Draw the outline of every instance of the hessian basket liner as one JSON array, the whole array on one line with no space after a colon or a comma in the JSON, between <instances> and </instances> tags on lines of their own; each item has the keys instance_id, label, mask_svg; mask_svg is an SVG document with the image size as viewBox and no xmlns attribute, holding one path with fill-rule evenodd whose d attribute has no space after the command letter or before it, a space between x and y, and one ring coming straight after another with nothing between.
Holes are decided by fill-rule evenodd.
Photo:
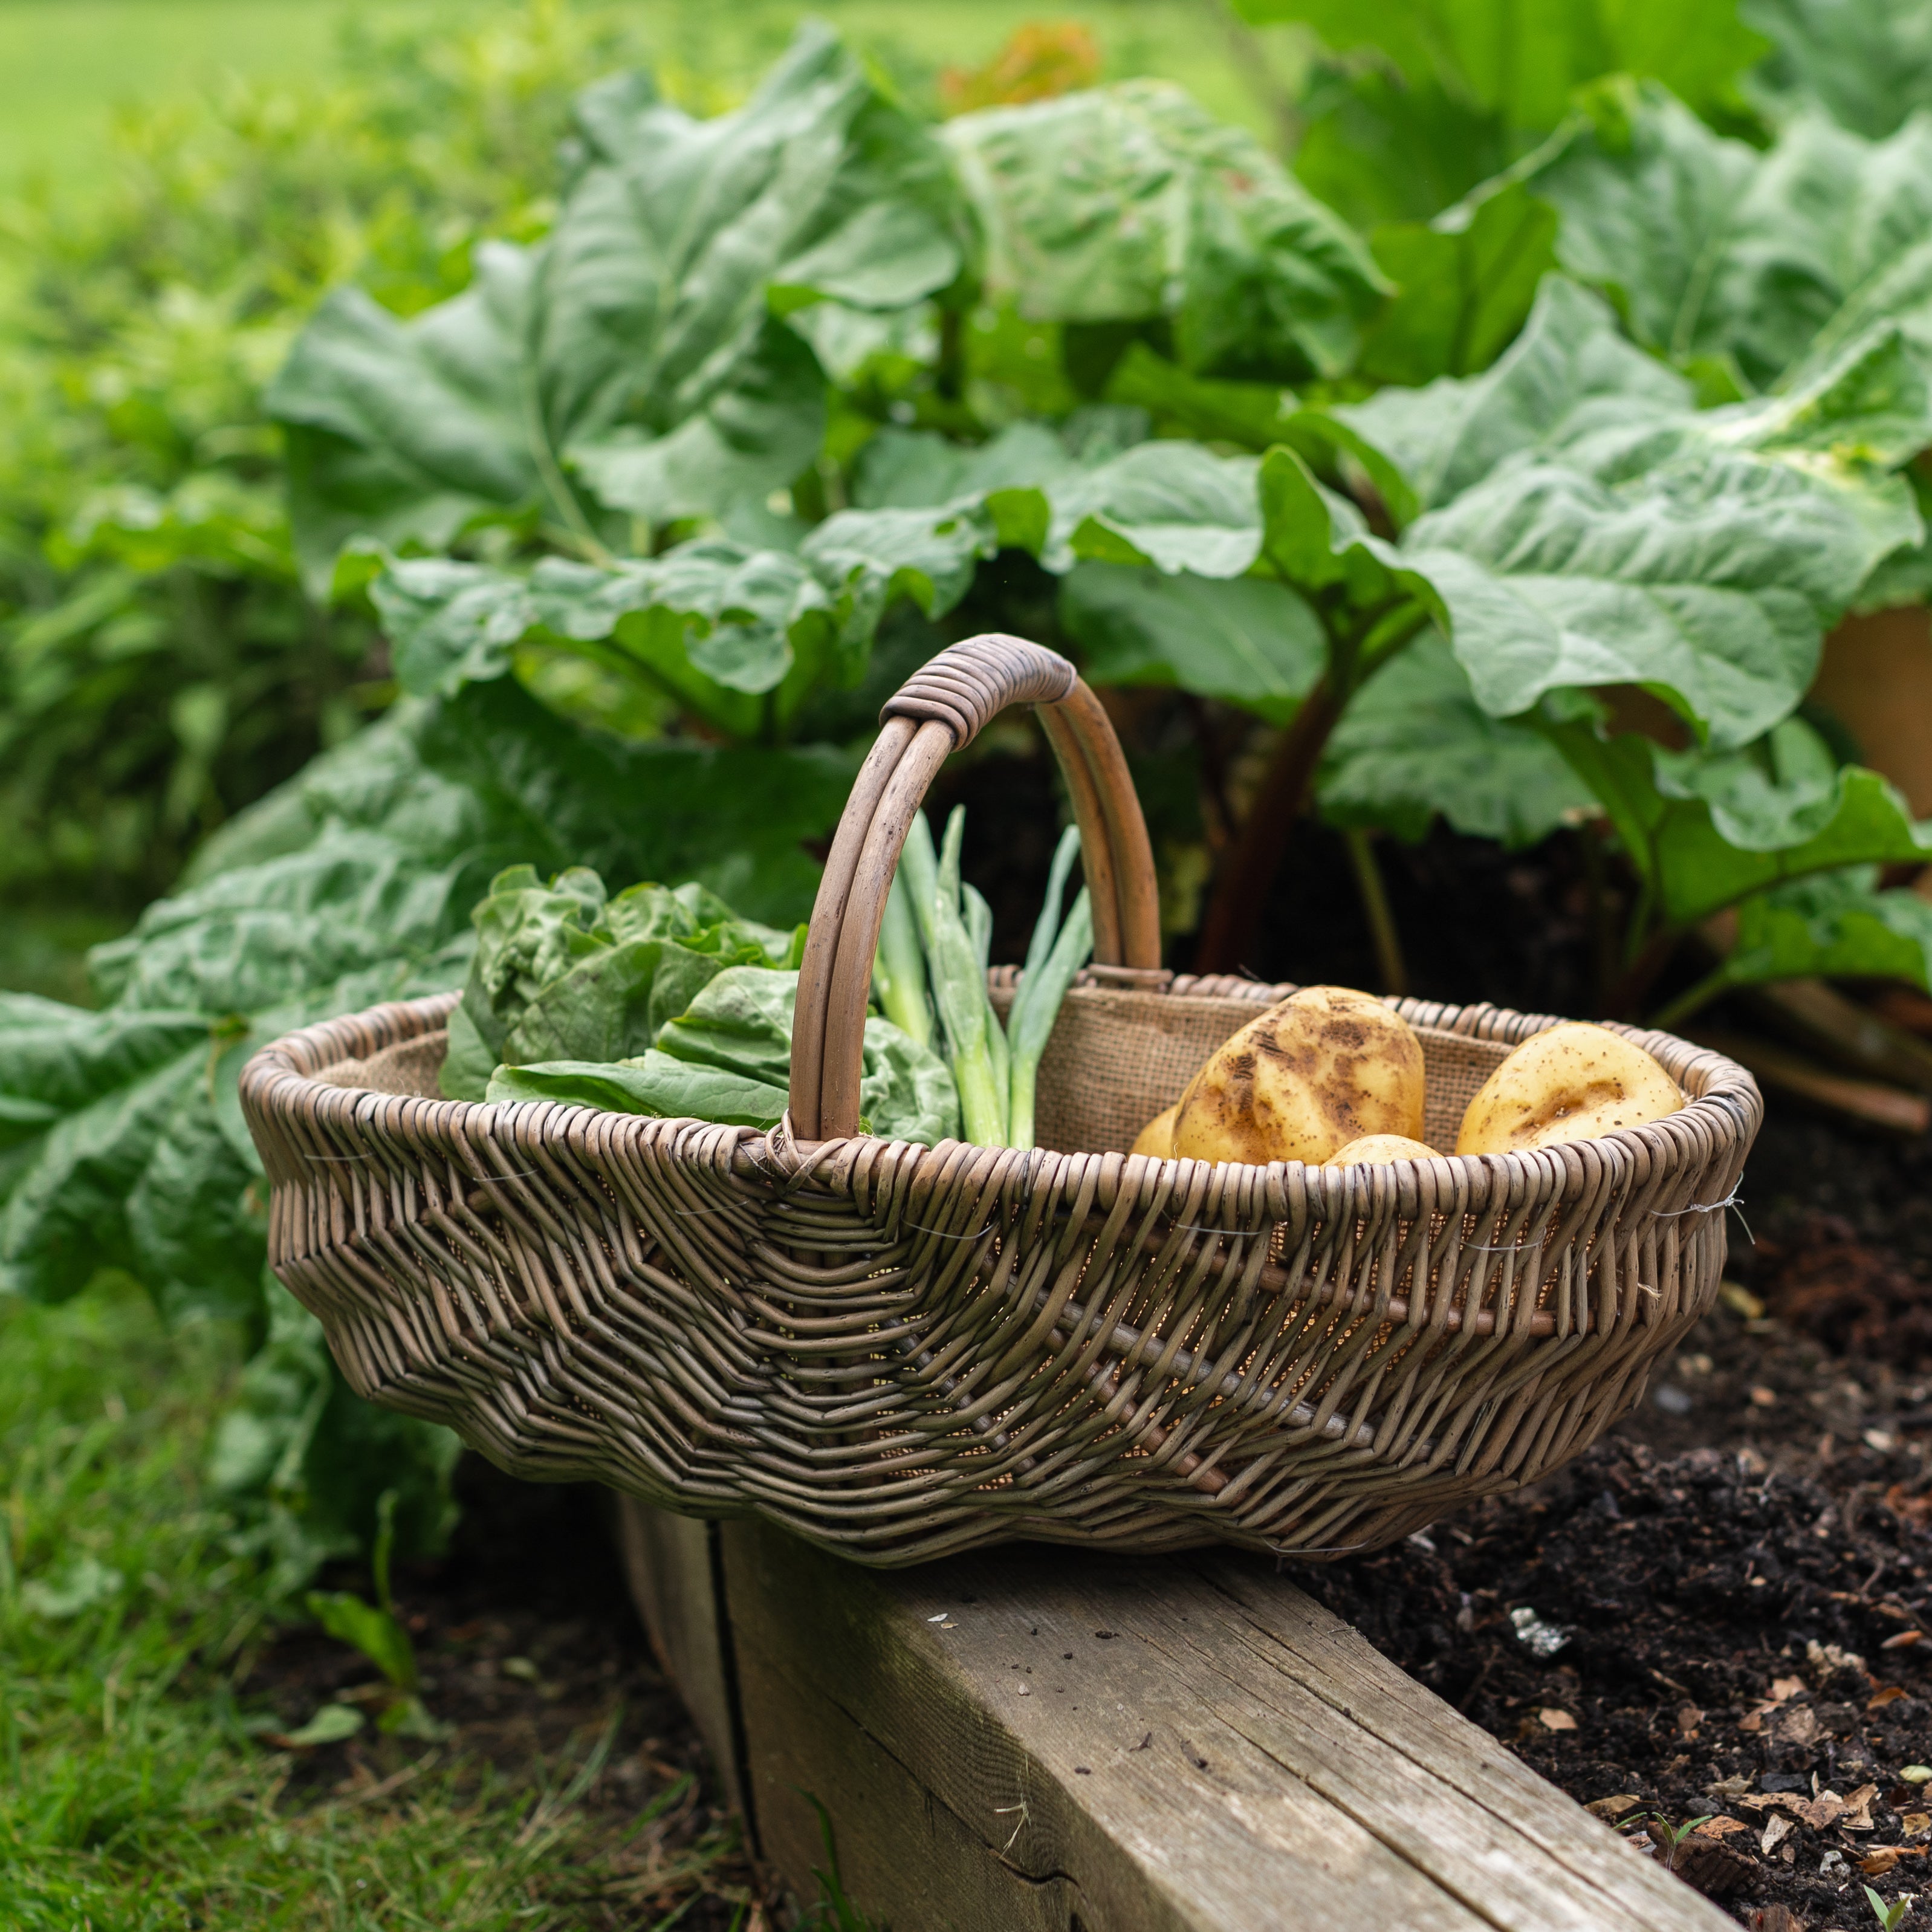
<instances>
[{"instance_id":1,"label":"hessian basket liner","mask_svg":"<svg viewBox=\"0 0 1932 1932\"><path fill-rule=\"evenodd\" d=\"M1641 1397L1649 1370L1712 1304L1725 1257L1725 1212L1762 1113L1756 1084L1735 1063L1666 1034L1624 1028L1678 1080L1688 1105L1655 1124L1534 1152L1336 1168L1161 1160L1122 1153L1222 1040L1292 988L1162 973L1148 836L1103 710L1064 658L1019 639L988 636L942 652L890 704L829 854L800 978L788 1116L772 1132L541 1102L470 1105L436 1097L452 995L388 1006L296 1032L253 1058L242 1099L273 1186L269 1255L280 1279L322 1322L344 1374L363 1396L448 1426L505 1469L537 1480L592 1479L690 1514L757 1514L859 1561L892 1565L1015 1537L1156 1552L1222 1539L1287 1556L1324 1558L1390 1542L1471 1497L1520 1486L1576 1454ZM1036 1150L892 1143L856 1133L861 1034L883 902L908 826L939 764L1010 703L1034 703L1068 782L1095 912L1096 963L1069 993L1040 1068ZM1428 1138L1451 1145L1465 1105L1498 1061L1552 1017L1401 999L1426 1064Z\"/></svg>"}]
</instances>

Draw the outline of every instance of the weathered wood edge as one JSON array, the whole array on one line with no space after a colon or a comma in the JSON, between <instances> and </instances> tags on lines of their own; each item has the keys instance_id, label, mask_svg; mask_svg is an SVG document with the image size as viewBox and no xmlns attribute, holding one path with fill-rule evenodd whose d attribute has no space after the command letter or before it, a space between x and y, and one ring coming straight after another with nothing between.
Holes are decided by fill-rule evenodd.
<instances>
[{"instance_id":1,"label":"weathered wood edge","mask_svg":"<svg viewBox=\"0 0 1932 1932\"><path fill-rule=\"evenodd\" d=\"M888 1574L860 1570L758 1524L694 1525L622 1500L626 1564L652 1639L747 1816L757 1851L806 1899L826 1858L813 1797L830 1813L846 1888L862 1908L906 1932L1245 1932L1275 1925L1450 1932L1717 1932L1735 1922L1638 1853L1261 1561L1220 1552L1134 1562L1022 1547Z\"/></svg>"}]
</instances>

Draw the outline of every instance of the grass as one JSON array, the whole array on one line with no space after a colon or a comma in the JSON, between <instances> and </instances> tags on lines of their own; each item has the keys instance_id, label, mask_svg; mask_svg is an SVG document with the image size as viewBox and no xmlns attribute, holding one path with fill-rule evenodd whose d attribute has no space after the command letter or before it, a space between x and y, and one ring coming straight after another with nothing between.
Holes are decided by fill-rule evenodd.
<instances>
[{"instance_id":1,"label":"grass","mask_svg":"<svg viewBox=\"0 0 1932 1932\"><path fill-rule=\"evenodd\" d=\"M465 1749L460 1737L430 1747L388 1740L382 1771L324 1786L310 1760L262 1737L280 1724L237 1694L253 1657L286 1614L267 1593L266 1564L201 1488L207 1430L238 1367L239 1342L214 1327L165 1334L132 1286L98 1289L62 1310L0 1300L0 1924L12 1932L182 1932L190 1928L325 1928L334 1932L589 1932L595 1927L654 1927L688 1901L732 1896L728 1831L669 1832L688 1780L619 1808L599 1784L616 1720L551 1756L502 1766ZM748 1900L737 1916L760 1923Z\"/></svg>"},{"instance_id":2,"label":"grass","mask_svg":"<svg viewBox=\"0 0 1932 1932\"><path fill-rule=\"evenodd\" d=\"M448 0L0 0L0 188L35 172L67 184L97 178L110 162L104 135L115 110L164 102L234 77L272 82L306 80L328 62L346 25L356 21L379 28L453 17ZM640 0L622 10L673 71L704 76L728 96L749 84L804 16L825 17L879 54L901 77L920 89L944 67L983 63L1022 22L1040 19L1079 21L1092 31L1110 76L1160 73L1189 86L1220 114L1267 131L1264 114L1224 39L1217 0L734 0L726 8L704 0ZM486 8L466 8L461 17L473 24Z\"/></svg>"}]
</instances>

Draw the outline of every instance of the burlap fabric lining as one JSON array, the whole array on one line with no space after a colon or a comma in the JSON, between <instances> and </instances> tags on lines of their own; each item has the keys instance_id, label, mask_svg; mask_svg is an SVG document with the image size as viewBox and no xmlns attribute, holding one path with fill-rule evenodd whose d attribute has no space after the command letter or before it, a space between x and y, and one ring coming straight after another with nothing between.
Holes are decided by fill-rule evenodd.
<instances>
[{"instance_id":1,"label":"burlap fabric lining","mask_svg":"<svg viewBox=\"0 0 1932 1932\"><path fill-rule=\"evenodd\" d=\"M1680 1114L1647 1127L1535 1154L1336 1171L1126 1159L1122 1148L1222 1038L1285 988L1180 980L1166 993L1076 988L1042 1063L1040 1126L1059 1151L914 1146L863 1138L797 1148L778 1134L538 1104L478 1107L433 1098L448 998L385 1007L297 1033L257 1054L243 1076L243 1102L273 1184L270 1256L283 1281L322 1318L345 1374L363 1395L449 1425L506 1469L536 1479L593 1478L687 1514L758 1513L860 1561L895 1564L1016 1536L1155 1551L1216 1540L1317 1558L1389 1542L1466 1498L1531 1480L1578 1451L1640 1396L1647 1371L1710 1304L1722 1272L1725 1213L1762 1112L1750 1077L1730 1062L1664 1035L1639 1034L1692 1096ZM1494 1062L1547 1018L1402 1002L1425 1048L1431 1137L1448 1142L1465 1101Z\"/></svg>"}]
</instances>

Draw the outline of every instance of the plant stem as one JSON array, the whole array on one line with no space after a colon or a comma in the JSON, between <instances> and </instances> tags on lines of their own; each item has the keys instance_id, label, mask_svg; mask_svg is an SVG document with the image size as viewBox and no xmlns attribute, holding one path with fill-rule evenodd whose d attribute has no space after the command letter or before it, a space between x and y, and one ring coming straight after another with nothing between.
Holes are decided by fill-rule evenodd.
<instances>
[{"instance_id":1,"label":"plant stem","mask_svg":"<svg viewBox=\"0 0 1932 1932\"><path fill-rule=\"evenodd\" d=\"M1262 904L1280 868L1294 824L1306 806L1323 752L1344 708L1345 699L1324 676L1310 692L1275 746L1264 778L1215 886L1196 951L1196 970L1218 974L1238 970L1254 940Z\"/></svg>"},{"instance_id":2,"label":"plant stem","mask_svg":"<svg viewBox=\"0 0 1932 1932\"><path fill-rule=\"evenodd\" d=\"M1592 1010L1604 1012L1617 972L1617 952L1609 896L1608 868L1603 838L1594 821L1586 820L1575 828L1587 892L1592 956Z\"/></svg>"},{"instance_id":3,"label":"plant stem","mask_svg":"<svg viewBox=\"0 0 1932 1932\"><path fill-rule=\"evenodd\" d=\"M1649 1024L1660 1029L1670 1030L1724 990L1728 984L1726 963L1722 963L1666 1005L1652 1018Z\"/></svg>"},{"instance_id":4,"label":"plant stem","mask_svg":"<svg viewBox=\"0 0 1932 1932\"><path fill-rule=\"evenodd\" d=\"M1411 600L1402 598L1363 614L1354 624L1340 630L1332 612L1323 613L1328 630L1328 666L1277 742L1262 787L1219 873L1196 950L1196 970L1222 974L1239 969L1255 938L1262 904L1279 871L1294 824L1308 803L1322 756L1334 728L1366 680L1399 654L1429 623L1428 614Z\"/></svg>"},{"instance_id":5,"label":"plant stem","mask_svg":"<svg viewBox=\"0 0 1932 1932\"><path fill-rule=\"evenodd\" d=\"M1360 828L1350 828L1342 834L1375 949L1382 992L1389 995L1401 995L1408 991L1406 968L1400 938L1370 832Z\"/></svg>"},{"instance_id":6,"label":"plant stem","mask_svg":"<svg viewBox=\"0 0 1932 1932\"><path fill-rule=\"evenodd\" d=\"M1666 926L1658 930L1641 948L1626 968L1606 1004L1610 1017L1626 1017L1639 1010L1647 992L1669 962L1684 935L1684 928Z\"/></svg>"}]
</instances>

